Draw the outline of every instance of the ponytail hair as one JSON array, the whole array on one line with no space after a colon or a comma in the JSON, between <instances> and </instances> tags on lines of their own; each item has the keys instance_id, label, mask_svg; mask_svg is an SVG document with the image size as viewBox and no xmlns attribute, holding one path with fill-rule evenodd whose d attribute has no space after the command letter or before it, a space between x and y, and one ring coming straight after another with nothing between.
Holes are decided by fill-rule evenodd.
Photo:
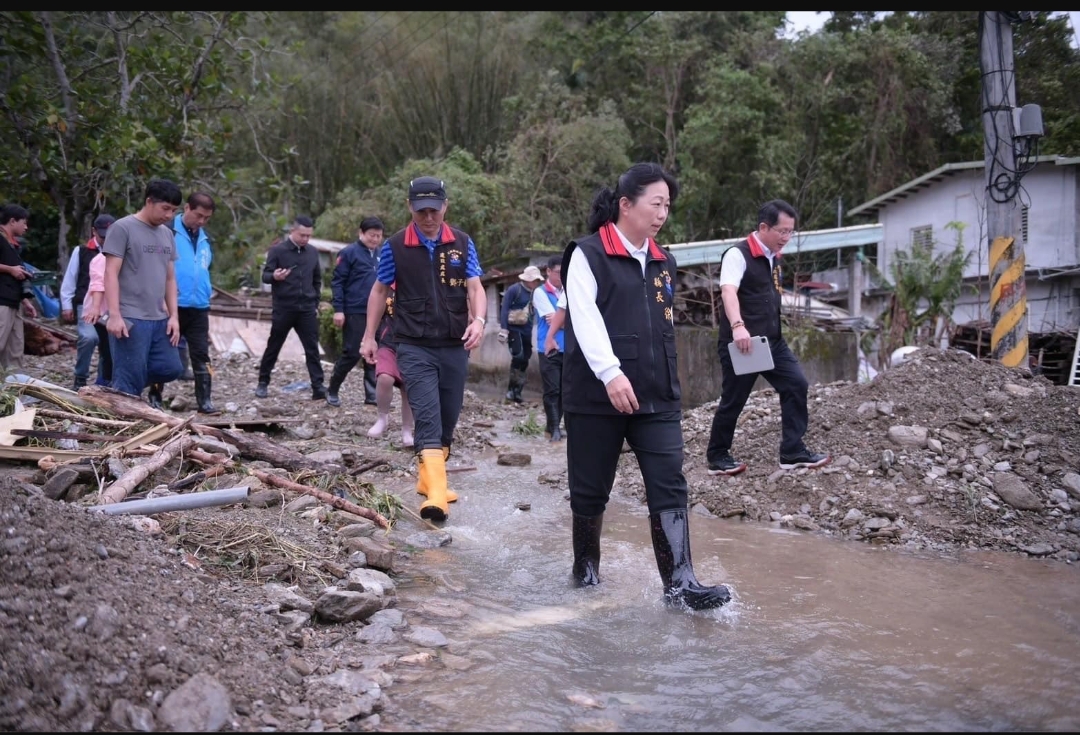
<instances>
[{"instance_id":1,"label":"ponytail hair","mask_svg":"<svg viewBox=\"0 0 1080 735\"><path fill-rule=\"evenodd\" d=\"M648 186L659 181L664 181L668 184L670 201L673 205L679 193L679 186L675 177L663 169L658 163L636 163L620 176L615 191L605 186L597 192L593 200L588 221L588 233L595 233L608 222L617 223L619 214L619 202L623 196L628 198L632 203L636 201Z\"/></svg>"}]
</instances>

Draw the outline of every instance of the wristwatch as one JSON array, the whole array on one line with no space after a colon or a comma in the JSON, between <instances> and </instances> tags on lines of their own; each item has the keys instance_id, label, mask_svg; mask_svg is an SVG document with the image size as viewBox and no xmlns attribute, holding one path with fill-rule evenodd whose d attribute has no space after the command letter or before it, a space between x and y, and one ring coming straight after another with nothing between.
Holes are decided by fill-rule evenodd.
<instances>
[{"instance_id":1,"label":"wristwatch","mask_svg":"<svg viewBox=\"0 0 1080 735\"><path fill-rule=\"evenodd\" d=\"M476 316L472 319L480 322L482 326L486 326L486 319L480 316Z\"/></svg>"}]
</instances>

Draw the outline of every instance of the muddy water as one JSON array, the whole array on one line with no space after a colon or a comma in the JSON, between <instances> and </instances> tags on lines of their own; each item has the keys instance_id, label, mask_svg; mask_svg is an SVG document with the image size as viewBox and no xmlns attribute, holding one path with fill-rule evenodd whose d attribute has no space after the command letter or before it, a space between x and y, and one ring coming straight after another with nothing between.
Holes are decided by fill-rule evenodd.
<instances>
[{"instance_id":1,"label":"muddy water","mask_svg":"<svg viewBox=\"0 0 1080 735\"><path fill-rule=\"evenodd\" d=\"M950 557L898 553L751 522L690 516L696 575L705 583L725 582L733 588L735 601L720 611L688 613L663 606L644 506L616 495L605 517L599 587L581 590L570 587L570 513L564 490L536 482L538 474L564 461L564 448L538 439L523 440L500 426L500 438L534 455L532 466L498 467L492 457L477 460L478 471L450 475L460 497L445 528L454 535L451 546L425 552L438 581L405 583L401 595L455 613L436 623L451 643L435 676L402 673L383 723L389 730L558 731L707 731L862 730L961 731L1074 730L1080 726L1080 579L1073 567L990 552Z\"/></svg>"}]
</instances>

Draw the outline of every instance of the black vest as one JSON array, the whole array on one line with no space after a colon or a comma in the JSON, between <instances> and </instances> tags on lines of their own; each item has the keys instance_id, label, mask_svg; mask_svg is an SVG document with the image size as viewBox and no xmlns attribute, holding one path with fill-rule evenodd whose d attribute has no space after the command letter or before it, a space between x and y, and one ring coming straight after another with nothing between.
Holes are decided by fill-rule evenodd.
<instances>
[{"instance_id":1,"label":"black vest","mask_svg":"<svg viewBox=\"0 0 1080 735\"><path fill-rule=\"evenodd\" d=\"M741 251L746 263L746 270L738 288L737 294L740 308L740 316L751 336L765 335L772 343L781 338L781 321L780 316L781 296L778 284L781 278L779 257L774 256L775 268L771 270L768 257L755 257L751 254L750 243L746 240L732 247ZM733 340L732 329L725 310L721 308L718 335L719 348L726 349L726 344Z\"/></svg>"},{"instance_id":2,"label":"black vest","mask_svg":"<svg viewBox=\"0 0 1080 735\"><path fill-rule=\"evenodd\" d=\"M469 236L463 231L444 225L443 232L449 229L454 239L437 243L432 256L413 231L414 225L410 225L394 234L388 240L394 260L396 284L394 319L394 338L397 343L416 344L430 347L463 346L461 339L469 323L469 312L466 276Z\"/></svg>"},{"instance_id":3,"label":"black vest","mask_svg":"<svg viewBox=\"0 0 1080 735\"><path fill-rule=\"evenodd\" d=\"M672 321L676 268L674 255L654 246L647 257L644 277L639 261L630 256L616 234L609 231L607 237L597 233L571 242L564 253L562 273L568 274L571 255L576 248L586 257L597 282L596 304L604 321L613 351L633 388L639 404L637 415L681 409L681 390L678 375L675 333ZM575 304L569 303L566 315L564 336L565 346L562 381L562 400L565 411L593 414L620 415L608 398L605 386L594 374L581 350L573 325L572 312Z\"/></svg>"},{"instance_id":4,"label":"black vest","mask_svg":"<svg viewBox=\"0 0 1080 735\"><path fill-rule=\"evenodd\" d=\"M99 250L89 248L84 244L78 248L79 259L76 286L72 304L73 310L81 307L89 287L90 279L89 273L91 260L99 253Z\"/></svg>"}]
</instances>

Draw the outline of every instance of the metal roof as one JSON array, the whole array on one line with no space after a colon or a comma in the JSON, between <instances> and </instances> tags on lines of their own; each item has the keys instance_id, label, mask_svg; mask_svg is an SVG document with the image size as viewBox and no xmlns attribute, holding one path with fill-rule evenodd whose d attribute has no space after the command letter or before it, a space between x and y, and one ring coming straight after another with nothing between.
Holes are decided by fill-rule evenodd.
<instances>
[{"instance_id":1,"label":"metal roof","mask_svg":"<svg viewBox=\"0 0 1080 735\"><path fill-rule=\"evenodd\" d=\"M874 214L885 205L905 198L959 172L985 168L985 161L966 162L946 164L930 172L908 182L878 197L851 209L847 212L848 216L870 215ZM1080 162L1080 158L1068 158L1048 155L1035 158L1033 163L1053 163L1057 165L1075 165Z\"/></svg>"},{"instance_id":2,"label":"metal roof","mask_svg":"<svg viewBox=\"0 0 1080 735\"><path fill-rule=\"evenodd\" d=\"M838 249L838 248L855 247L881 243L883 225L876 223L838 228L801 232L797 233L783 250L787 254ZM666 246L675 256L679 267L706 264L719 264L722 255L728 248L745 240L745 236L731 239L701 241L673 244Z\"/></svg>"}]
</instances>

